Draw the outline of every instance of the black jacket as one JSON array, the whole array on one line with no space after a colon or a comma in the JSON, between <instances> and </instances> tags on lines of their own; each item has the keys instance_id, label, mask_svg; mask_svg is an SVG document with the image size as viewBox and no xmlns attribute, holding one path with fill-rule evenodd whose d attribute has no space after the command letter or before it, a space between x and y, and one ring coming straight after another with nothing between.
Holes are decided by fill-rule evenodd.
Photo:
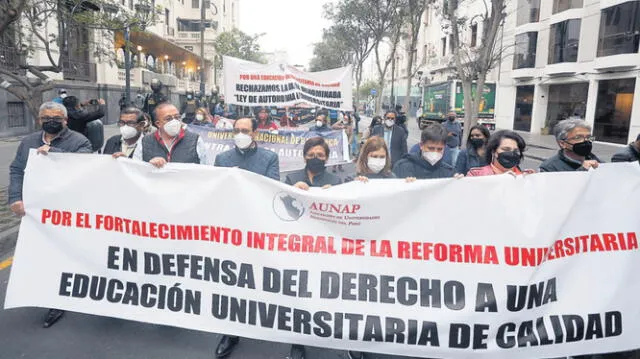
<instances>
[{"instance_id":1,"label":"black jacket","mask_svg":"<svg viewBox=\"0 0 640 359\"><path fill-rule=\"evenodd\" d=\"M122 136L120 135L115 135L110 138L107 141L105 145L102 153L105 154L110 155L116 153L121 152L122 148ZM129 157L129 158L133 158L133 153L136 151L133 151Z\"/></svg>"},{"instance_id":2,"label":"black jacket","mask_svg":"<svg viewBox=\"0 0 640 359\"><path fill-rule=\"evenodd\" d=\"M391 153L392 166L399 161L402 157L408 153L407 139L408 135L404 128L396 124L392 128L392 132L390 144L387 144ZM371 132L371 136L377 136L384 139L384 134L385 126L381 125L378 125L373 128Z\"/></svg>"},{"instance_id":3,"label":"black jacket","mask_svg":"<svg viewBox=\"0 0 640 359\"><path fill-rule=\"evenodd\" d=\"M313 177L313 183L310 182L308 178L306 168L298 171L291 173L286 176L285 183L290 185L294 185L299 182L303 182L312 187L322 187L326 185L337 185L342 184L342 179L335 175L326 171L326 170L319 174Z\"/></svg>"},{"instance_id":4,"label":"black jacket","mask_svg":"<svg viewBox=\"0 0 640 359\"><path fill-rule=\"evenodd\" d=\"M96 109L91 111L83 108L79 109L73 108L67 108L68 116L68 128L72 130L80 133L86 136L87 123L96 120L101 119L105 114L105 105L97 105Z\"/></svg>"},{"instance_id":5,"label":"black jacket","mask_svg":"<svg viewBox=\"0 0 640 359\"><path fill-rule=\"evenodd\" d=\"M9 204L22 200L22 193L24 176L24 172L29 154L29 149L36 149L44 145L43 138L43 131L38 131L23 138L17 150L15 158L10 166L10 183L8 192L9 196L8 200ZM50 152L79 153L92 153L92 146L88 139L84 136L68 129L63 129L57 137L51 141L50 148Z\"/></svg>"},{"instance_id":6,"label":"black jacket","mask_svg":"<svg viewBox=\"0 0 640 359\"><path fill-rule=\"evenodd\" d=\"M406 154L393 168L394 174L399 178L403 178L414 177L418 179L425 179L448 178L453 177L455 171L453 167L447 163L441 160L434 166L422 158L422 151L417 154Z\"/></svg>"},{"instance_id":7,"label":"black jacket","mask_svg":"<svg viewBox=\"0 0 640 359\"><path fill-rule=\"evenodd\" d=\"M540 172L560 172L583 171L587 170L581 165L583 164L566 157L563 150L559 150L558 154L544 161L540 166ZM601 162L599 158L596 155L592 154L588 156L587 155L586 160L595 160Z\"/></svg>"},{"instance_id":8,"label":"black jacket","mask_svg":"<svg viewBox=\"0 0 640 359\"><path fill-rule=\"evenodd\" d=\"M640 153L631 143L630 145L619 151L612 156L611 162L631 162L640 161Z\"/></svg>"},{"instance_id":9,"label":"black jacket","mask_svg":"<svg viewBox=\"0 0 640 359\"><path fill-rule=\"evenodd\" d=\"M466 176L469 170L472 168L482 167L488 165L485 158L478 155L475 149L468 148L461 151L458 156L455 166L455 172Z\"/></svg>"}]
</instances>

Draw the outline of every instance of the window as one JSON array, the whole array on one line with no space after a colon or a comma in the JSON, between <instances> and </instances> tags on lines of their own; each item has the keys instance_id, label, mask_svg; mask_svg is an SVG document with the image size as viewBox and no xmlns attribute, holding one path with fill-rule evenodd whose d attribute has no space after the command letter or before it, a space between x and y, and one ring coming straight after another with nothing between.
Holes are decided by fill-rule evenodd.
<instances>
[{"instance_id":1,"label":"window","mask_svg":"<svg viewBox=\"0 0 640 359\"><path fill-rule=\"evenodd\" d=\"M429 47L426 43L423 48L423 52L422 63L425 64L426 64L427 59L429 55Z\"/></svg>"},{"instance_id":2,"label":"window","mask_svg":"<svg viewBox=\"0 0 640 359\"><path fill-rule=\"evenodd\" d=\"M178 21L178 31L195 32L201 31L200 30L200 20L180 19Z\"/></svg>"},{"instance_id":3,"label":"window","mask_svg":"<svg viewBox=\"0 0 640 359\"><path fill-rule=\"evenodd\" d=\"M165 24L169 25L170 17L170 10L165 8Z\"/></svg>"},{"instance_id":4,"label":"window","mask_svg":"<svg viewBox=\"0 0 640 359\"><path fill-rule=\"evenodd\" d=\"M640 38L640 3L639 1L625 3L605 9L601 11L601 18L597 56L607 56L630 53L638 53Z\"/></svg>"},{"instance_id":5,"label":"window","mask_svg":"<svg viewBox=\"0 0 640 359\"><path fill-rule=\"evenodd\" d=\"M584 119L586 114L586 108L589 82L584 83L562 84L549 86L547 111L546 126L552 130L558 122L573 117L578 117Z\"/></svg>"},{"instance_id":6,"label":"window","mask_svg":"<svg viewBox=\"0 0 640 359\"><path fill-rule=\"evenodd\" d=\"M517 86L516 95L514 119L514 130L531 132L531 127L532 113L534 97L534 86Z\"/></svg>"},{"instance_id":7,"label":"window","mask_svg":"<svg viewBox=\"0 0 640 359\"><path fill-rule=\"evenodd\" d=\"M13 128L24 127L27 125L26 121L24 105L22 102L7 102L8 120L8 128Z\"/></svg>"},{"instance_id":8,"label":"window","mask_svg":"<svg viewBox=\"0 0 640 359\"><path fill-rule=\"evenodd\" d=\"M199 8L200 4L200 1L198 0L192 0L192 8Z\"/></svg>"},{"instance_id":9,"label":"window","mask_svg":"<svg viewBox=\"0 0 640 359\"><path fill-rule=\"evenodd\" d=\"M550 25L551 26L549 45L549 52L548 63L551 64L566 62L577 62L579 43L581 20L579 19L573 19Z\"/></svg>"},{"instance_id":10,"label":"window","mask_svg":"<svg viewBox=\"0 0 640 359\"><path fill-rule=\"evenodd\" d=\"M518 0L517 7L517 26L523 25L529 23L534 23L539 21L540 7L540 0Z\"/></svg>"},{"instance_id":11,"label":"window","mask_svg":"<svg viewBox=\"0 0 640 359\"><path fill-rule=\"evenodd\" d=\"M537 32L529 32L516 35L515 49L514 56L513 69L530 68L534 68L536 59L537 38L538 34Z\"/></svg>"},{"instance_id":12,"label":"window","mask_svg":"<svg viewBox=\"0 0 640 359\"><path fill-rule=\"evenodd\" d=\"M636 78L627 78L625 79L605 80L599 81L594 124L594 135L598 140L622 144L626 144L628 139L631 116L634 98L634 94Z\"/></svg>"},{"instance_id":13,"label":"window","mask_svg":"<svg viewBox=\"0 0 640 359\"><path fill-rule=\"evenodd\" d=\"M448 38L444 37L442 39L442 55L443 57L446 56L446 47L447 39Z\"/></svg>"},{"instance_id":14,"label":"window","mask_svg":"<svg viewBox=\"0 0 640 359\"><path fill-rule=\"evenodd\" d=\"M451 54L455 53L454 52L454 39L453 35L449 35L449 49Z\"/></svg>"},{"instance_id":15,"label":"window","mask_svg":"<svg viewBox=\"0 0 640 359\"><path fill-rule=\"evenodd\" d=\"M553 7L553 14L554 14L571 9L580 8L584 7L583 6L583 0L554 0Z\"/></svg>"},{"instance_id":16,"label":"window","mask_svg":"<svg viewBox=\"0 0 640 359\"><path fill-rule=\"evenodd\" d=\"M473 47L475 47L477 43L477 34L478 26L477 24L473 24L472 26L471 24L471 42L470 46Z\"/></svg>"}]
</instances>

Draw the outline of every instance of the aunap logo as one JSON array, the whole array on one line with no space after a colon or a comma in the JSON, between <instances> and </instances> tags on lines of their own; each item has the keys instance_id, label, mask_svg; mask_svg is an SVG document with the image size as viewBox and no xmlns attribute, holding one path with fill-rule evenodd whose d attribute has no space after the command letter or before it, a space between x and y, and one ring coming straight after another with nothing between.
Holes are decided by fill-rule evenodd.
<instances>
[{"instance_id":1,"label":"aunap logo","mask_svg":"<svg viewBox=\"0 0 640 359\"><path fill-rule=\"evenodd\" d=\"M279 192L274 196L273 203L273 208L274 212L281 220L289 222L297 221L303 216L305 212L305 208L302 202L288 192Z\"/></svg>"}]
</instances>

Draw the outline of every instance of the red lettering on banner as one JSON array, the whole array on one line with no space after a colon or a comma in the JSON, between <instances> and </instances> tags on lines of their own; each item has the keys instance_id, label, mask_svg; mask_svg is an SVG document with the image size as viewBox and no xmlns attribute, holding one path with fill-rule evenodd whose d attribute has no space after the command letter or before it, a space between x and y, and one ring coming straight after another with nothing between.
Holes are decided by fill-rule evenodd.
<instances>
[{"instance_id":1,"label":"red lettering on banner","mask_svg":"<svg viewBox=\"0 0 640 359\"><path fill-rule=\"evenodd\" d=\"M404 259L423 260L434 260L440 262L466 263L481 264L499 264L496 248L492 245L467 245L424 242L407 242L401 241L397 243L398 251L398 258Z\"/></svg>"},{"instance_id":2,"label":"red lettering on banner","mask_svg":"<svg viewBox=\"0 0 640 359\"><path fill-rule=\"evenodd\" d=\"M41 220L43 224L47 224L47 222L55 226L72 226L72 222L71 220L73 215L72 212L67 211L53 210L43 209L41 215Z\"/></svg>"}]
</instances>

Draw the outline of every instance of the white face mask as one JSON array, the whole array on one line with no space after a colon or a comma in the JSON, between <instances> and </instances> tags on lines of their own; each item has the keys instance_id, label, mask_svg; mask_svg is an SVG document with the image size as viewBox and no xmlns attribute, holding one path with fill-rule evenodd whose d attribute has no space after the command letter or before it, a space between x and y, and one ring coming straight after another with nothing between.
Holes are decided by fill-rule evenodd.
<instances>
[{"instance_id":1,"label":"white face mask","mask_svg":"<svg viewBox=\"0 0 640 359\"><path fill-rule=\"evenodd\" d=\"M368 157L367 164L368 168L373 172L375 173L379 173L385 168L386 164L386 158L376 158Z\"/></svg>"},{"instance_id":2,"label":"white face mask","mask_svg":"<svg viewBox=\"0 0 640 359\"><path fill-rule=\"evenodd\" d=\"M60 98L64 99L65 97L66 99L67 95L66 93L62 93L61 95L60 93Z\"/></svg>"},{"instance_id":3,"label":"white face mask","mask_svg":"<svg viewBox=\"0 0 640 359\"><path fill-rule=\"evenodd\" d=\"M316 121L316 127L321 127L325 124L324 123L323 121Z\"/></svg>"},{"instance_id":4,"label":"white face mask","mask_svg":"<svg viewBox=\"0 0 640 359\"><path fill-rule=\"evenodd\" d=\"M120 127L120 132L123 138L123 139L128 140L133 138L137 136L138 135L138 131L135 127L129 126L124 126Z\"/></svg>"},{"instance_id":5,"label":"white face mask","mask_svg":"<svg viewBox=\"0 0 640 359\"><path fill-rule=\"evenodd\" d=\"M204 116L202 114L198 114L197 113L196 118L198 121L202 121L204 120Z\"/></svg>"},{"instance_id":6,"label":"white face mask","mask_svg":"<svg viewBox=\"0 0 640 359\"><path fill-rule=\"evenodd\" d=\"M246 134L240 133L239 133L234 136L234 141L236 146L240 149L246 149L250 146L253 141L252 137Z\"/></svg>"},{"instance_id":7,"label":"white face mask","mask_svg":"<svg viewBox=\"0 0 640 359\"><path fill-rule=\"evenodd\" d=\"M395 123L395 121L391 120L385 120L384 122L387 127L393 127L393 126Z\"/></svg>"},{"instance_id":8,"label":"white face mask","mask_svg":"<svg viewBox=\"0 0 640 359\"><path fill-rule=\"evenodd\" d=\"M170 137L174 137L178 135L179 134L182 127L182 122L176 119L173 119L165 124L163 128L166 134L170 136Z\"/></svg>"},{"instance_id":9,"label":"white face mask","mask_svg":"<svg viewBox=\"0 0 640 359\"><path fill-rule=\"evenodd\" d=\"M443 156L443 153L439 152L423 152L422 154L423 158L433 166L441 160Z\"/></svg>"}]
</instances>

